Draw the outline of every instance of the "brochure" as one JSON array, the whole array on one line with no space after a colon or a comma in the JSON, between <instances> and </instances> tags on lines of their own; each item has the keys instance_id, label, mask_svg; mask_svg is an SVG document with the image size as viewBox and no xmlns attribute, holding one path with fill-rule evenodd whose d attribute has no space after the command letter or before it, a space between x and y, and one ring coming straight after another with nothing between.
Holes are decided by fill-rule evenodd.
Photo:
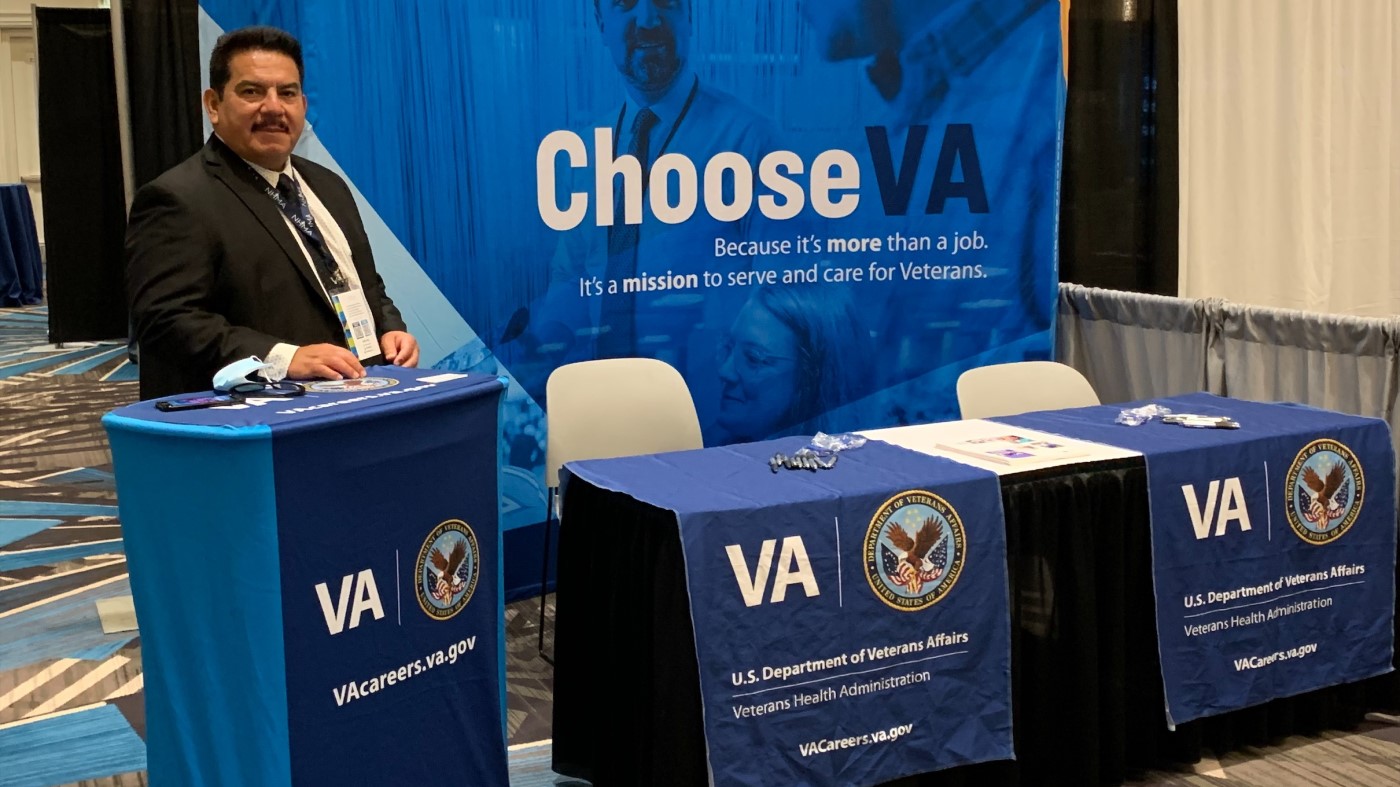
<instances>
[{"instance_id":1,"label":"brochure","mask_svg":"<svg viewBox=\"0 0 1400 787\"><path fill-rule=\"evenodd\" d=\"M1027 464L1068 459L1089 455L1087 449L1068 440L1050 439L1009 433L954 442L939 443L939 448L994 462L1011 465Z\"/></svg>"}]
</instances>

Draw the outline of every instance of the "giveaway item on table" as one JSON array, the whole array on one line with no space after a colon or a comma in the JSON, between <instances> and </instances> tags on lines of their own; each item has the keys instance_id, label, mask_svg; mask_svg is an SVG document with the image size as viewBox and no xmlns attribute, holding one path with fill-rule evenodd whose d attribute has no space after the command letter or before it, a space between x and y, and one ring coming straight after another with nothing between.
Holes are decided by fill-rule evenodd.
<instances>
[{"instance_id":1,"label":"giveaway item on table","mask_svg":"<svg viewBox=\"0 0 1400 787\"><path fill-rule=\"evenodd\" d=\"M830 469L835 466L839 451L858 448L866 443L867 438L853 433L830 435L820 432L815 435L810 443L792 454L775 453L770 459L768 464L773 473L777 473L779 468L794 469L805 469L813 472Z\"/></svg>"}]
</instances>

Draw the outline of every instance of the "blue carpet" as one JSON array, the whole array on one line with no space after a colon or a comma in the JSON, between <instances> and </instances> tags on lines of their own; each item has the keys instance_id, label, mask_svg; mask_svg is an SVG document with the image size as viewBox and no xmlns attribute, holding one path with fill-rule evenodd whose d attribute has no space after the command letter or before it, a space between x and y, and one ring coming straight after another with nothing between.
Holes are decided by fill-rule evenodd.
<instances>
[{"instance_id":1,"label":"blue carpet","mask_svg":"<svg viewBox=\"0 0 1400 787\"><path fill-rule=\"evenodd\" d=\"M0 783L7 787L46 787L141 770L146 767L146 751L144 743L116 707L106 704L98 708L0 730Z\"/></svg>"},{"instance_id":2,"label":"blue carpet","mask_svg":"<svg viewBox=\"0 0 1400 787\"><path fill-rule=\"evenodd\" d=\"M139 371L138 367L126 361L113 372L105 378L107 381L116 382L135 381L139 380Z\"/></svg>"},{"instance_id":3,"label":"blue carpet","mask_svg":"<svg viewBox=\"0 0 1400 787\"><path fill-rule=\"evenodd\" d=\"M110 641L82 650L72 652L68 657L82 660L99 661L105 660L130 643L136 636L135 632L106 635Z\"/></svg>"},{"instance_id":4,"label":"blue carpet","mask_svg":"<svg viewBox=\"0 0 1400 787\"><path fill-rule=\"evenodd\" d=\"M47 324L48 320L47 312L40 313L31 310L26 312L19 312L9 311L0 316L0 320L8 321L27 322L35 322Z\"/></svg>"},{"instance_id":5,"label":"blue carpet","mask_svg":"<svg viewBox=\"0 0 1400 787\"><path fill-rule=\"evenodd\" d=\"M131 594L129 582L124 578L74 596L46 604L26 612L0 619L0 671L14 669L45 660L72 657L115 642L124 642L132 637L131 632L104 635L95 604L97 600ZM0 777L0 785L9 786Z\"/></svg>"},{"instance_id":6,"label":"blue carpet","mask_svg":"<svg viewBox=\"0 0 1400 787\"><path fill-rule=\"evenodd\" d=\"M42 368L61 364L66 361L76 360L91 352L90 347L78 351L54 354L46 354L31 361L11 363L0 367L0 378L5 378L22 374Z\"/></svg>"},{"instance_id":7,"label":"blue carpet","mask_svg":"<svg viewBox=\"0 0 1400 787\"><path fill-rule=\"evenodd\" d=\"M509 787L586 787L587 783L558 775L551 770L552 743L548 741L514 748L508 752Z\"/></svg>"},{"instance_id":8,"label":"blue carpet","mask_svg":"<svg viewBox=\"0 0 1400 787\"><path fill-rule=\"evenodd\" d=\"M113 348L102 351L83 361L60 370L55 370L56 374L74 375L83 373L91 370L118 357L124 356L128 350L124 344ZM89 352L103 349L99 347Z\"/></svg>"},{"instance_id":9,"label":"blue carpet","mask_svg":"<svg viewBox=\"0 0 1400 787\"><path fill-rule=\"evenodd\" d=\"M0 518L0 547L19 541L55 525L60 524L65 520L51 519L24 519Z\"/></svg>"},{"instance_id":10,"label":"blue carpet","mask_svg":"<svg viewBox=\"0 0 1400 787\"><path fill-rule=\"evenodd\" d=\"M115 488L114 475L110 472L93 468L80 467L52 474L40 480L32 482L48 486L86 484L99 484L107 488Z\"/></svg>"},{"instance_id":11,"label":"blue carpet","mask_svg":"<svg viewBox=\"0 0 1400 787\"><path fill-rule=\"evenodd\" d=\"M115 540L38 549L12 553L0 552L0 571L12 571L23 568L53 564L96 555L125 553L123 541Z\"/></svg>"},{"instance_id":12,"label":"blue carpet","mask_svg":"<svg viewBox=\"0 0 1400 787\"><path fill-rule=\"evenodd\" d=\"M73 517L96 516L117 516L119 508L115 505L82 504L53 502L6 500L0 500L0 516L66 516Z\"/></svg>"}]
</instances>

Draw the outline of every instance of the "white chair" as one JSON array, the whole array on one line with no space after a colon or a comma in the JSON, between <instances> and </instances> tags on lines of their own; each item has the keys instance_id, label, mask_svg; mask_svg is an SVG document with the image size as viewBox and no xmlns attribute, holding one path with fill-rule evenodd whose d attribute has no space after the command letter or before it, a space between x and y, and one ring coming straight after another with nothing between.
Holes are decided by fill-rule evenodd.
<instances>
[{"instance_id":1,"label":"white chair","mask_svg":"<svg viewBox=\"0 0 1400 787\"><path fill-rule=\"evenodd\" d=\"M688 386L677 370L663 361L645 358L620 358L572 363L558 368L549 376L546 387L547 436L546 457L546 482L550 491L546 523L541 585L540 622L538 649L542 658L553 663L544 651L545 590L548 574L552 520L557 516L561 466L575 460L608 458L701 448L703 444L697 414Z\"/></svg>"},{"instance_id":2,"label":"white chair","mask_svg":"<svg viewBox=\"0 0 1400 787\"><path fill-rule=\"evenodd\" d=\"M1089 382L1076 369L1063 364L1047 361L1024 361L969 369L961 374L957 382L957 395L962 419L972 419L1011 415L1034 411L1098 405L1100 400Z\"/></svg>"}]
</instances>

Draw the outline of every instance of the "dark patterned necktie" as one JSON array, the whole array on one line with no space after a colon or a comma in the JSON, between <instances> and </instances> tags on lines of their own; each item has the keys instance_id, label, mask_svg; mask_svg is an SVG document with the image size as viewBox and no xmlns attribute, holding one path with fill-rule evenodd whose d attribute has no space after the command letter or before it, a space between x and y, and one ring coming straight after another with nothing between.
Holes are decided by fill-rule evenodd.
<instances>
[{"instance_id":1,"label":"dark patterned necktie","mask_svg":"<svg viewBox=\"0 0 1400 787\"><path fill-rule=\"evenodd\" d=\"M277 190L285 202L290 218L293 214L300 220L300 224L294 220L293 226L299 230L305 242L308 253L316 268L324 288L331 292L337 292L345 288L346 282L345 276L330 253L322 235L310 213L308 204L292 179L284 173L278 177Z\"/></svg>"},{"instance_id":2,"label":"dark patterned necktie","mask_svg":"<svg viewBox=\"0 0 1400 787\"><path fill-rule=\"evenodd\" d=\"M635 354L635 294L624 295L620 292L603 296L600 328L607 328L599 336L599 357L627 357ZM624 222L626 188L618 188L615 195L613 223L608 229L608 248L607 279L619 283L636 276L640 224L628 224ZM650 109L643 108L637 115L632 125L627 153L636 157L641 167L644 194L649 165L649 136L659 119Z\"/></svg>"}]
</instances>

